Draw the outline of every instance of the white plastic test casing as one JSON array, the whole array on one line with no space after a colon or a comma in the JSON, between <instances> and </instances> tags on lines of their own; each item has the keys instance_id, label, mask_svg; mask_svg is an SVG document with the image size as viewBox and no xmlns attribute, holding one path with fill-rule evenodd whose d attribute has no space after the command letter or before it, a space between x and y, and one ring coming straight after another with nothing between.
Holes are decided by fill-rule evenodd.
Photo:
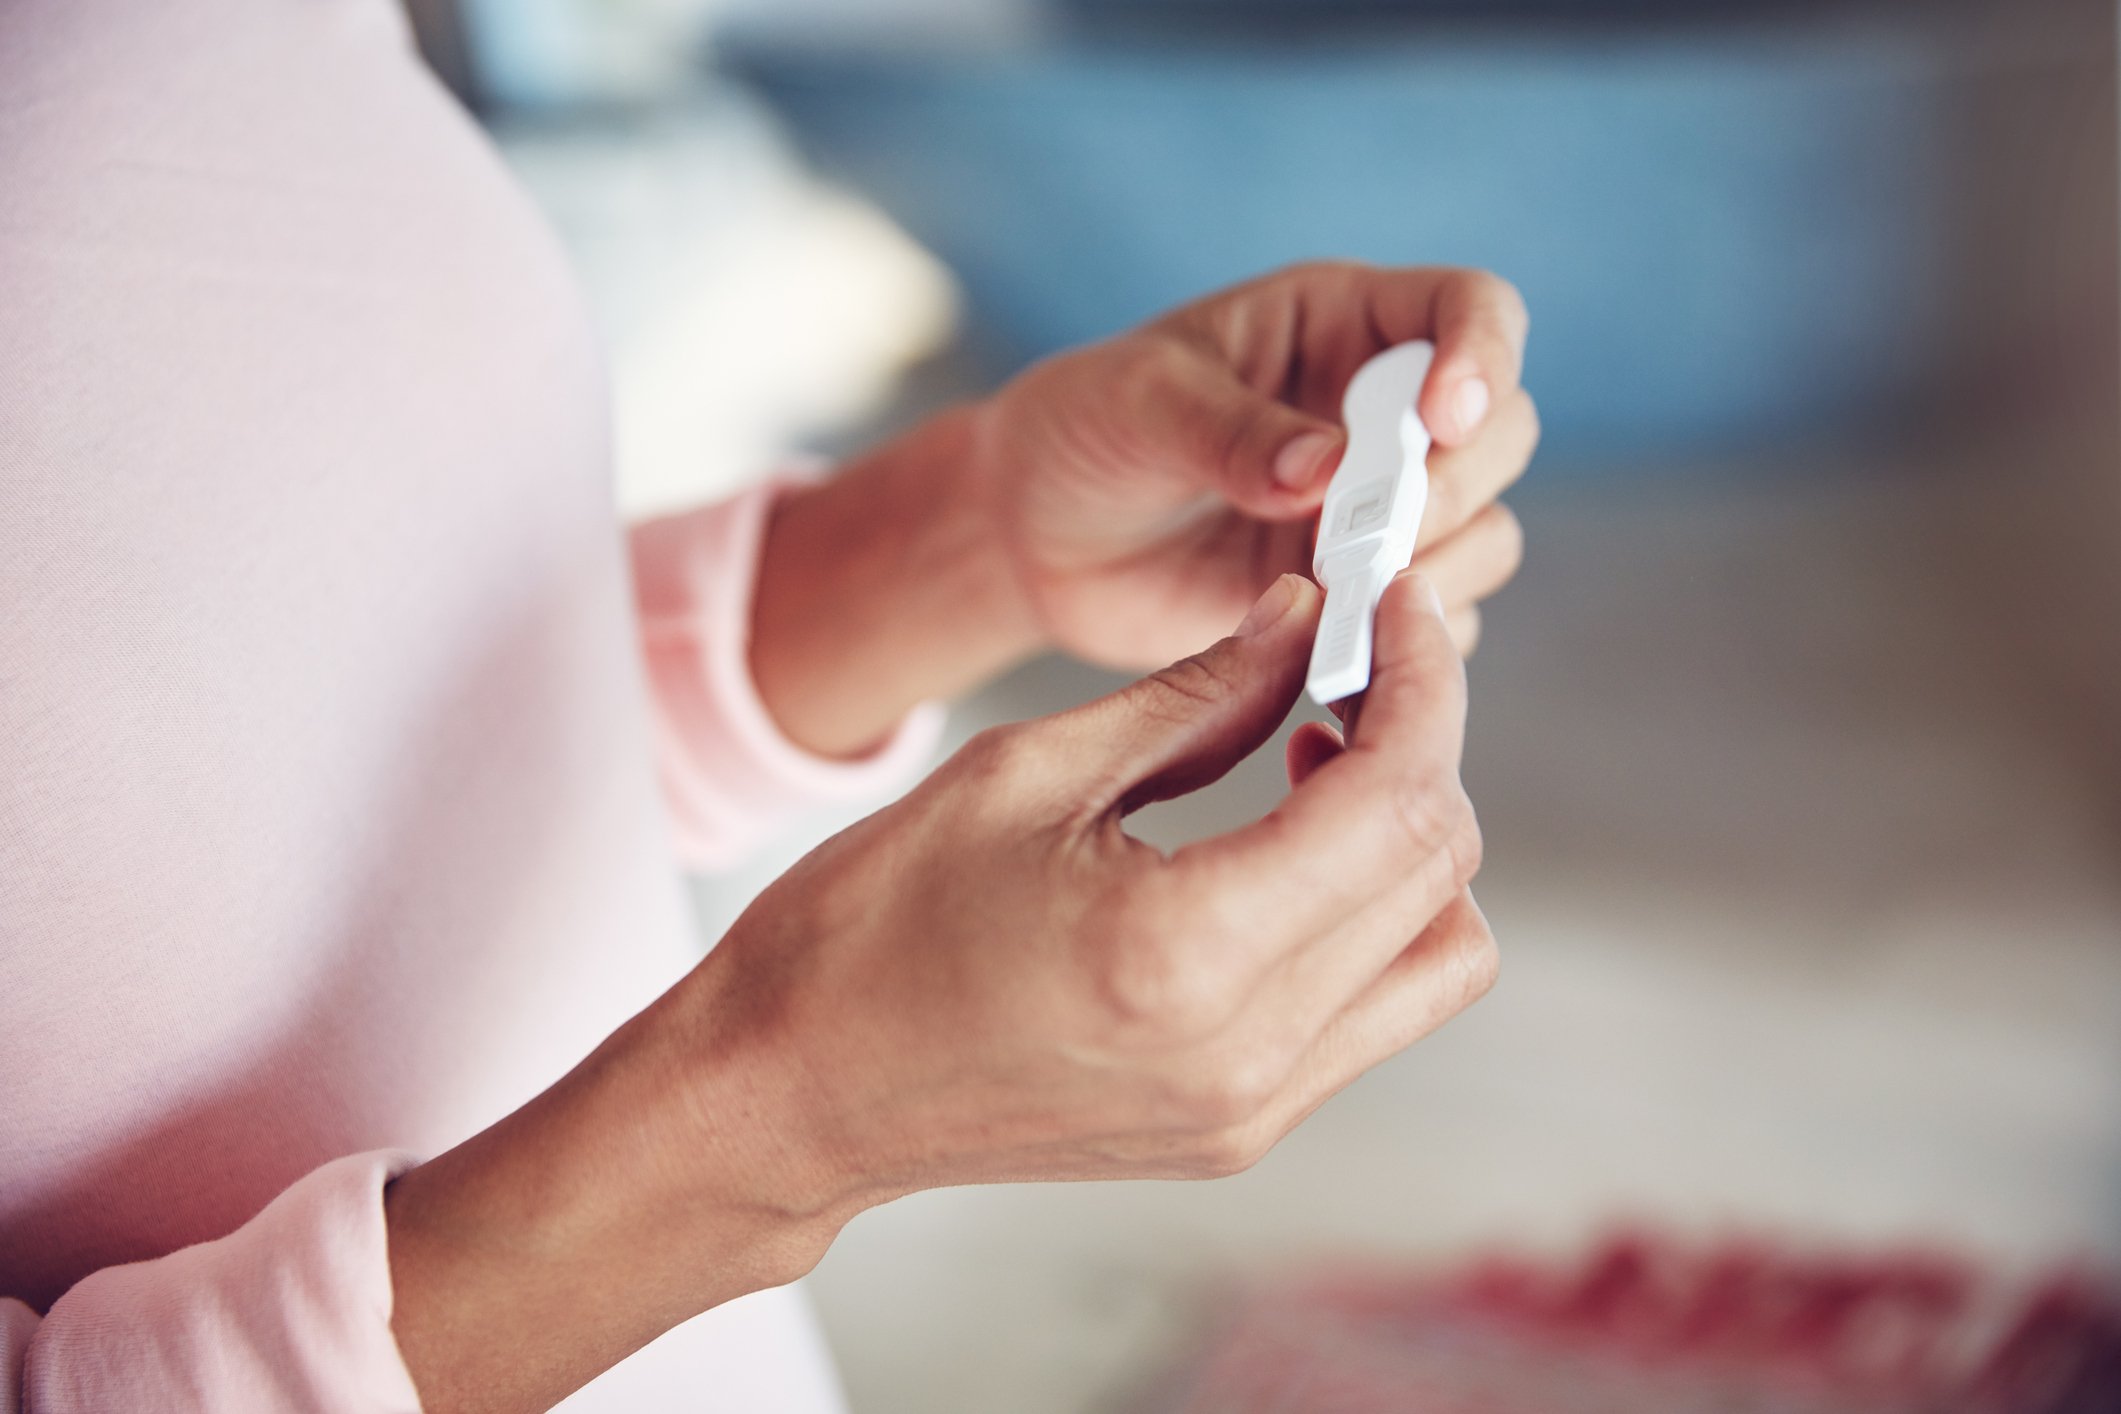
<instances>
[{"instance_id":1,"label":"white plastic test casing","mask_svg":"<svg viewBox=\"0 0 2121 1414\"><path fill-rule=\"evenodd\" d=\"M1314 576L1327 593L1308 673L1307 693L1322 706L1364 691L1371 677L1375 613L1385 587L1410 562L1428 495L1427 457L1433 440L1414 407L1435 355L1432 343L1417 341L1395 346L1371 358L1357 371L1343 398L1343 418L1349 442L1323 502L1313 564Z\"/></svg>"}]
</instances>

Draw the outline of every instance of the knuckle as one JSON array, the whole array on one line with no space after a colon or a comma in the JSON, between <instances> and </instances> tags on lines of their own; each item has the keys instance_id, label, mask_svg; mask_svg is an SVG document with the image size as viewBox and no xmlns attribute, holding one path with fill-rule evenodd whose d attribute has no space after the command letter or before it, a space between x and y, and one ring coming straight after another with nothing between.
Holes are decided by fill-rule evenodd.
<instances>
[{"instance_id":1,"label":"knuckle","mask_svg":"<svg viewBox=\"0 0 2121 1414\"><path fill-rule=\"evenodd\" d=\"M1189 720L1198 714L1199 709L1226 701L1238 685L1220 657L1211 651L1183 659L1157 671L1142 681L1142 706L1148 714L1160 720Z\"/></svg>"},{"instance_id":2,"label":"knuckle","mask_svg":"<svg viewBox=\"0 0 2121 1414\"><path fill-rule=\"evenodd\" d=\"M1484 837L1472 804L1461 789L1461 821L1449 837L1445 846L1450 868L1450 878L1457 889L1463 890L1475 879L1484 863Z\"/></svg>"},{"instance_id":3,"label":"knuckle","mask_svg":"<svg viewBox=\"0 0 2121 1414\"><path fill-rule=\"evenodd\" d=\"M1506 506L1497 504L1490 513L1493 517L1498 561L1503 573L1511 576L1522 566L1526 547L1525 533L1521 520Z\"/></svg>"},{"instance_id":4,"label":"knuckle","mask_svg":"<svg viewBox=\"0 0 2121 1414\"><path fill-rule=\"evenodd\" d=\"M1228 1020L1234 1000L1230 986L1217 968L1180 944L1179 932L1162 910L1131 899L1115 904L1101 944L1102 954L1095 971L1096 997L1110 1025L1126 1040L1154 1051L1181 1049L1215 1032Z\"/></svg>"},{"instance_id":5,"label":"knuckle","mask_svg":"<svg viewBox=\"0 0 2121 1414\"><path fill-rule=\"evenodd\" d=\"M958 753L957 760L961 768L976 782L1007 788L1020 784L1036 772L1042 752L1034 731L1027 724L1015 723L988 728L973 736Z\"/></svg>"},{"instance_id":6,"label":"knuckle","mask_svg":"<svg viewBox=\"0 0 2121 1414\"><path fill-rule=\"evenodd\" d=\"M1531 396L1520 389L1507 400L1489 431L1492 440L1486 444L1488 453L1508 471L1506 484L1514 483L1527 470L1537 451L1542 433L1539 411Z\"/></svg>"},{"instance_id":7,"label":"knuckle","mask_svg":"<svg viewBox=\"0 0 2121 1414\"><path fill-rule=\"evenodd\" d=\"M1255 1167L1272 1148L1272 1137L1254 1125L1231 1125L1216 1130L1204 1136L1198 1143L1197 1163L1205 1176L1219 1178L1233 1177Z\"/></svg>"},{"instance_id":8,"label":"knuckle","mask_svg":"<svg viewBox=\"0 0 2121 1414\"><path fill-rule=\"evenodd\" d=\"M1227 993L1216 976L1176 954L1168 945L1131 948L1108 965L1101 979L1103 999L1109 1016L1133 1039L1159 1049L1182 1048L1212 1034L1228 1017Z\"/></svg>"},{"instance_id":9,"label":"knuckle","mask_svg":"<svg viewBox=\"0 0 2121 1414\"><path fill-rule=\"evenodd\" d=\"M1246 1126L1264 1111L1283 1085L1287 1069L1276 1047L1251 1046L1241 1049L1227 1049L1213 1061L1200 1067L1183 1088L1183 1103L1191 1122L1202 1127L1217 1131Z\"/></svg>"},{"instance_id":10,"label":"knuckle","mask_svg":"<svg viewBox=\"0 0 2121 1414\"><path fill-rule=\"evenodd\" d=\"M1458 959L1460 1009L1472 1006L1488 994L1499 980L1500 970L1499 947L1491 931L1482 924L1468 946L1461 950Z\"/></svg>"},{"instance_id":11,"label":"knuckle","mask_svg":"<svg viewBox=\"0 0 2121 1414\"><path fill-rule=\"evenodd\" d=\"M1512 281L1492 271L1479 271L1478 276L1481 296L1496 312L1515 339L1522 340L1530 325L1530 311L1522 293Z\"/></svg>"},{"instance_id":12,"label":"knuckle","mask_svg":"<svg viewBox=\"0 0 2121 1414\"><path fill-rule=\"evenodd\" d=\"M1414 858L1426 859L1449 850L1454 871L1459 863L1460 841L1471 813L1469 800L1455 776L1441 768L1409 776L1392 795L1393 816ZM1474 851L1474 866L1478 865L1477 845Z\"/></svg>"}]
</instances>

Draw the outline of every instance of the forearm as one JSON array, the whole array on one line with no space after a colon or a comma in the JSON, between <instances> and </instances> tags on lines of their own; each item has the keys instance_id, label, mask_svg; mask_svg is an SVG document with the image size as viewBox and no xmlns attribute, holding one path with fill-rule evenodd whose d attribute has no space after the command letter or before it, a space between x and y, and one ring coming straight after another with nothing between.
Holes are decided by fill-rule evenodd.
<instances>
[{"instance_id":1,"label":"forearm","mask_svg":"<svg viewBox=\"0 0 2121 1414\"><path fill-rule=\"evenodd\" d=\"M727 1300L796 1279L813 1266L854 1208L821 1180L826 1168L803 1149L784 1081L746 1056L716 1053L672 995L629 1024L551 1090L462 1145L397 1179L386 1193L396 1339L429 1414L543 1410L665 1331Z\"/></svg>"},{"instance_id":2,"label":"forearm","mask_svg":"<svg viewBox=\"0 0 2121 1414\"><path fill-rule=\"evenodd\" d=\"M956 697L1040 649L1042 636L998 539L972 459L972 411L945 413L842 470L830 483L789 493L776 507L762 549L753 621L752 667L761 697L790 739L823 755L850 755L873 745L917 702Z\"/></svg>"}]
</instances>

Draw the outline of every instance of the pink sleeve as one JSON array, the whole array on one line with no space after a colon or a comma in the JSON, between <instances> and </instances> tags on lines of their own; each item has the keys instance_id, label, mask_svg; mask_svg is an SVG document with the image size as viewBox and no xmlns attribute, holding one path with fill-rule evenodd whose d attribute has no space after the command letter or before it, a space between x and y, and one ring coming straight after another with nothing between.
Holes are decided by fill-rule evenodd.
<instances>
[{"instance_id":1,"label":"pink sleeve","mask_svg":"<svg viewBox=\"0 0 2121 1414\"><path fill-rule=\"evenodd\" d=\"M0 1299L0 1410L12 1414L103 1414L121 1410L152 1414L262 1414L293 1409L325 1414L418 1414L419 1400L391 1333L392 1292L381 1197L384 1184L415 1161L408 1155L380 1151L341 1159L310 1172L234 1233L153 1259L94 1272L63 1295L41 1321L22 1303Z\"/></svg>"},{"instance_id":2,"label":"pink sleeve","mask_svg":"<svg viewBox=\"0 0 2121 1414\"><path fill-rule=\"evenodd\" d=\"M887 740L861 760L822 759L796 746L781 733L756 692L749 666L751 608L761 539L770 507L791 480L761 486L719 504L641 524L632 531L633 566L661 779L682 858L696 868L728 867L777 825L805 807L870 799L906 782L932 754L941 734L945 710L937 703L916 708Z\"/></svg>"}]
</instances>

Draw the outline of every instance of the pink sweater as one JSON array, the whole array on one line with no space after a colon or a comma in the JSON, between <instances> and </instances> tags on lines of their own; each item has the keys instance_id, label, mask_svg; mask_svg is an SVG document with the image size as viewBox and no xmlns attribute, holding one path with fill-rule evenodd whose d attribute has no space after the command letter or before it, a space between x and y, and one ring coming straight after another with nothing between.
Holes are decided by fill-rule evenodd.
<instances>
[{"instance_id":1,"label":"pink sweater","mask_svg":"<svg viewBox=\"0 0 2121 1414\"><path fill-rule=\"evenodd\" d=\"M847 766L807 758L774 732L744 669L751 574L767 491L637 533L631 582L609 495L605 392L594 339L560 254L475 130L423 74L389 0L12 0L0 8L0 1411L405 1411L418 1403L393 1341L381 1187L394 1171L465 1137L532 1096L683 972L696 955L672 846L711 864L795 806L880 790L916 767L937 726L926 711L871 761ZM819 1411L839 1406L829 1365L794 1293L773 1291L709 1312L590 1386L569 1409Z\"/></svg>"}]
</instances>

